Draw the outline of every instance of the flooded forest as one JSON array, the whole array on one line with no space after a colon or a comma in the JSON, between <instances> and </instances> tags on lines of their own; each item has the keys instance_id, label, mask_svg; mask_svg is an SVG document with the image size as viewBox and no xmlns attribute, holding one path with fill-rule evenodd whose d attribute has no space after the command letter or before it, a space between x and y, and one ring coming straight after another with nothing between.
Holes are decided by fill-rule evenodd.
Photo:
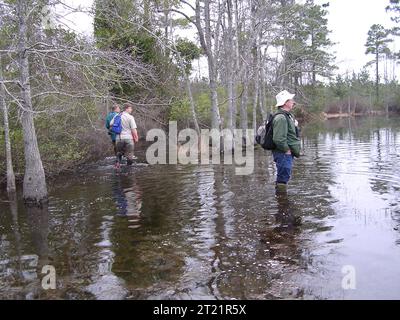
<instances>
[{"instance_id":1,"label":"flooded forest","mask_svg":"<svg viewBox=\"0 0 400 320\"><path fill-rule=\"evenodd\" d=\"M141 300L400 299L400 128L399 44L400 0L388 0L360 9L360 26L343 30L335 17L343 8L339 2L307 0L0 0L0 300L47 300L60 299ZM273 148L262 143L270 137Z\"/></svg>"}]
</instances>

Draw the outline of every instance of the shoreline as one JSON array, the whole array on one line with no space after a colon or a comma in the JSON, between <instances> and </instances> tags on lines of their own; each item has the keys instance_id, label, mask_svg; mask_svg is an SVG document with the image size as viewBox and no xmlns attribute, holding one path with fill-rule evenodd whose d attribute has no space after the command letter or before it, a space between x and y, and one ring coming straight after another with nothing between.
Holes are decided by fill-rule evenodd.
<instances>
[{"instance_id":1,"label":"shoreline","mask_svg":"<svg viewBox=\"0 0 400 320\"><path fill-rule=\"evenodd\" d=\"M318 114L313 114L313 118L303 117L298 117L299 121L300 119L305 120L305 123L309 123L315 121L325 121L334 119L338 119L356 117L360 117L364 116L368 117L383 116L387 113L383 111L375 111L371 113L331 113L331 114L323 112ZM50 173L46 175L46 181L51 182L61 176L75 175L81 173L83 173L89 168L104 161L109 157L113 156L108 154L103 158L98 159L86 163L84 162L75 166L67 168L58 172ZM6 175L0 177L0 190L6 192ZM21 187L23 180L23 174L16 173L16 183L18 187ZM389 115L394 115L399 116L399 114L397 113L390 112ZM139 154L141 149L142 148L138 148Z\"/></svg>"},{"instance_id":2,"label":"shoreline","mask_svg":"<svg viewBox=\"0 0 400 320\"><path fill-rule=\"evenodd\" d=\"M341 118L357 117L364 116L373 116L371 117L378 116L383 116L387 114L385 111L371 111L373 112L365 113L327 113L323 112L321 113L321 117L325 120ZM390 115L395 113L388 113Z\"/></svg>"}]
</instances>

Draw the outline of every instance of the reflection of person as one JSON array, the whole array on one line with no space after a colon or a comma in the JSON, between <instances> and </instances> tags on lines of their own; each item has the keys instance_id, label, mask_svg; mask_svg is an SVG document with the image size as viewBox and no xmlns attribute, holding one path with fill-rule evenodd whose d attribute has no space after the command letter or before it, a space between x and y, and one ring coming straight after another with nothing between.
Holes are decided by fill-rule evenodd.
<instances>
[{"instance_id":1,"label":"reflection of person","mask_svg":"<svg viewBox=\"0 0 400 320\"><path fill-rule=\"evenodd\" d=\"M110 130L111 128L110 122L111 124L111 122L118 113L120 113L120 106L116 104L112 107L112 111L107 115L106 120L105 126L108 131L108 133L110 136L112 143L115 155L115 156L117 155L116 146L116 134Z\"/></svg>"},{"instance_id":2,"label":"reflection of person","mask_svg":"<svg viewBox=\"0 0 400 320\"><path fill-rule=\"evenodd\" d=\"M113 184L113 188L112 189L113 193L113 197L116 203L118 211L117 215L122 216L126 216L127 212L128 203L122 188L120 179L117 179L116 183Z\"/></svg>"},{"instance_id":3,"label":"reflection of person","mask_svg":"<svg viewBox=\"0 0 400 320\"><path fill-rule=\"evenodd\" d=\"M134 153L134 143L137 143L139 139L137 131L137 126L134 118L132 115L133 109L133 105L126 103L123 107L123 111L121 115L121 119L122 129L121 134L117 135L116 142L117 156L116 167L119 167L122 159L122 155L125 155L127 158L127 164L130 166L135 158Z\"/></svg>"},{"instance_id":4,"label":"reflection of person","mask_svg":"<svg viewBox=\"0 0 400 320\"><path fill-rule=\"evenodd\" d=\"M116 202L118 209L117 216L127 217L131 220L128 221L134 224L129 227L131 228L138 227L141 213L142 199L142 193L138 185L134 179L132 182L131 187L127 188L123 188L119 179L118 179L117 183L113 185L113 190L114 198Z\"/></svg>"},{"instance_id":5,"label":"reflection of person","mask_svg":"<svg viewBox=\"0 0 400 320\"><path fill-rule=\"evenodd\" d=\"M276 228L282 231L292 231L301 224L301 217L296 215L295 212L294 205L291 204L289 200L288 195L286 190L281 190L277 189L276 194L277 203L278 207L278 212L276 216L276 222L280 225Z\"/></svg>"},{"instance_id":6,"label":"reflection of person","mask_svg":"<svg viewBox=\"0 0 400 320\"><path fill-rule=\"evenodd\" d=\"M291 112L295 106L294 95L285 90L276 95L277 104L276 105L279 109L274 117L273 124L273 141L277 148L273 152L274 162L276 163L277 171L277 177L276 184L277 188L285 189L287 184L291 178L293 162L294 157L300 157L300 140L298 136L298 131L296 127L296 121L293 114Z\"/></svg>"},{"instance_id":7,"label":"reflection of person","mask_svg":"<svg viewBox=\"0 0 400 320\"><path fill-rule=\"evenodd\" d=\"M278 189L276 191L277 210L273 220L269 221L265 230L261 231L261 242L266 243L269 248L269 254L271 258L277 257L281 260L288 261L293 261L298 254L298 250L299 250L297 238L296 236L302 223L300 215L298 215L298 209L290 200L286 191Z\"/></svg>"}]
</instances>

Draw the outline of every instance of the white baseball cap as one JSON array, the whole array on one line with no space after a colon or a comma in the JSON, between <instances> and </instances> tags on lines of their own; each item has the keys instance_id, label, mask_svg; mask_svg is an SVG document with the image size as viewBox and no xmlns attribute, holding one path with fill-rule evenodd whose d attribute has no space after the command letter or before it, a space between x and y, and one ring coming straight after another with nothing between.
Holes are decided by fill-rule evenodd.
<instances>
[{"instance_id":1,"label":"white baseball cap","mask_svg":"<svg viewBox=\"0 0 400 320\"><path fill-rule=\"evenodd\" d=\"M284 105L287 101L293 99L295 95L290 93L286 90L284 90L282 91L276 95L276 99L277 101L276 107L280 107Z\"/></svg>"}]
</instances>

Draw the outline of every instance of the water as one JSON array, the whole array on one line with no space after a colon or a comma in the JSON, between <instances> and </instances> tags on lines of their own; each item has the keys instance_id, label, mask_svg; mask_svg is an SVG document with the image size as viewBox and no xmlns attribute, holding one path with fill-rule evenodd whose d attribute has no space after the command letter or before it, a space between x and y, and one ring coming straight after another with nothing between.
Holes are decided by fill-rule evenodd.
<instances>
[{"instance_id":1,"label":"water","mask_svg":"<svg viewBox=\"0 0 400 320\"><path fill-rule=\"evenodd\" d=\"M41 209L24 207L21 202L8 202L4 193L0 199L0 298L43 299L293 299L309 299L400 298L400 206L399 202L400 174L397 167L400 159L400 127L398 118L362 118L354 120L345 119L310 125L303 130L304 157L295 162L294 175L287 194L276 194L273 186L275 171L270 154L262 150L256 151L255 172L250 176L236 176L233 166L153 166L139 165L115 174L110 159L77 176L61 178L51 184L49 206ZM57 290L41 289L43 265L54 265L57 277ZM344 289L343 281L356 289ZM354 273L349 283L342 279Z\"/></svg>"}]
</instances>

